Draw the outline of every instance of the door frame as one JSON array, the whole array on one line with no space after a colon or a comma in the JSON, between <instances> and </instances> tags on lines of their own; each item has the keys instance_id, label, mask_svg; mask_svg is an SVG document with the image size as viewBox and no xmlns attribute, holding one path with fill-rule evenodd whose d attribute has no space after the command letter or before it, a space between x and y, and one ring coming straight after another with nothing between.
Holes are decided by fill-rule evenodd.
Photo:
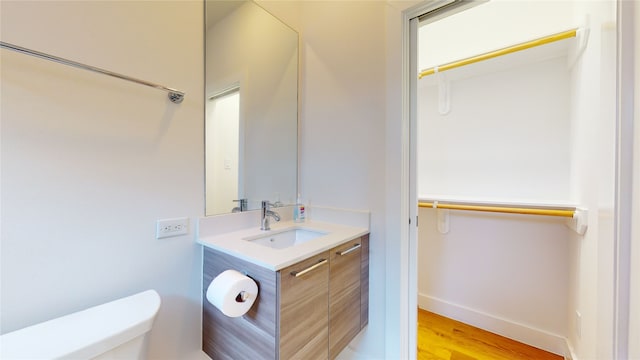
<instances>
[{"instance_id":1,"label":"door frame","mask_svg":"<svg viewBox=\"0 0 640 360\"><path fill-rule=\"evenodd\" d=\"M417 151L416 136L417 116L417 39L418 17L450 4L455 0L428 0L402 11L402 87L401 144L402 148L400 201L401 209L400 219L408 219L400 229L400 354L402 359L416 359L417 355L417 264L418 258L417 230L418 220L416 164ZM632 195L634 190L633 181L633 157L634 141L633 135L635 103L634 105L635 71L633 52L638 42L634 37L635 22L633 4L629 4L622 0L617 0L617 31L618 35L617 56L618 67L617 74L617 86L618 90L616 108L617 115L616 124L618 130L616 138L616 184L615 245L614 298L615 308L613 316L614 324L612 353L623 356L629 352L629 308L630 294L632 226Z\"/></svg>"},{"instance_id":2,"label":"door frame","mask_svg":"<svg viewBox=\"0 0 640 360\"><path fill-rule=\"evenodd\" d=\"M635 72L639 70L636 65L635 55L638 44L638 34L634 34L636 29L636 3L622 0L617 0L617 63L616 126L617 130L616 139L616 171L615 206L614 225L615 229L614 260L614 299L613 354L615 358L624 359L628 358L631 351L629 339L632 326L631 311L632 261L632 252L634 191L638 191L638 178L634 189L634 146L638 146L634 128L640 124L634 124L635 113L638 105L634 103L636 96L635 92L637 76Z\"/></svg>"},{"instance_id":3,"label":"door frame","mask_svg":"<svg viewBox=\"0 0 640 360\"><path fill-rule=\"evenodd\" d=\"M417 126L417 34L419 17L427 13L442 8L456 0L429 0L402 11L402 89L401 144L402 148L400 201L401 209L400 220L406 219L405 225L400 226L400 359L417 359L417 300L418 296L417 281L417 235L418 215L417 192L416 131L412 131Z\"/></svg>"}]
</instances>

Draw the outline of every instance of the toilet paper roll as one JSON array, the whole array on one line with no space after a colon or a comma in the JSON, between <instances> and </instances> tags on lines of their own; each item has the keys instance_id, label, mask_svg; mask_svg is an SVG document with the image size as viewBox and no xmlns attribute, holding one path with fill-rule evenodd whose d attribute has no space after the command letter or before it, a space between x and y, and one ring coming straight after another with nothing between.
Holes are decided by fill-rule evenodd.
<instances>
[{"instance_id":1,"label":"toilet paper roll","mask_svg":"<svg viewBox=\"0 0 640 360\"><path fill-rule=\"evenodd\" d=\"M225 315L231 317L238 317L244 315L250 309L257 297L258 293L258 287L254 280L235 270L226 270L213 279L207 289L206 297L209 302L217 308Z\"/></svg>"}]
</instances>

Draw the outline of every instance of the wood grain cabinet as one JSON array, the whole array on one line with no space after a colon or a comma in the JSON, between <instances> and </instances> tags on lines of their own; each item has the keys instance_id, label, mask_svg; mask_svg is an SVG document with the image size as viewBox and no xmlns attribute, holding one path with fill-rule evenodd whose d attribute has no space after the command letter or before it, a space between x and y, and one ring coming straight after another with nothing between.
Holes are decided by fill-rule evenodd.
<instances>
[{"instance_id":1,"label":"wood grain cabinet","mask_svg":"<svg viewBox=\"0 0 640 360\"><path fill-rule=\"evenodd\" d=\"M203 263L203 285L202 302L203 306L202 331L202 350L215 360L222 359L234 360L243 359L269 360L277 358L277 350L274 345L277 338L277 315L276 310L277 290L277 273L230 255L205 247ZM233 269L245 274L250 277L257 283L259 291L258 297L251 308L244 316L232 318L226 316L209 302L206 298L206 292L209 285L214 278L224 271Z\"/></svg>"},{"instance_id":2,"label":"wood grain cabinet","mask_svg":"<svg viewBox=\"0 0 640 360\"><path fill-rule=\"evenodd\" d=\"M213 359L334 359L368 322L368 292L369 236L365 235L327 251L275 272L210 248L204 247L203 306L203 351ZM214 277L228 269L235 269L254 279L259 286L259 295L250 311L242 317L228 318L206 300L206 289Z\"/></svg>"},{"instance_id":3,"label":"wood grain cabinet","mask_svg":"<svg viewBox=\"0 0 640 360\"><path fill-rule=\"evenodd\" d=\"M329 295L329 252L325 252L279 271L278 275L280 286L279 307L280 311L279 318L279 359L316 359L323 360L327 358L328 338L328 319L327 314Z\"/></svg>"},{"instance_id":4,"label":"wood grain cabinet","mask_svg":"<svg viewBox=\"0 0 640 360\"><path fill-rule=\"evenodd\" d=\"M333 249L330 253L329 288L329 358L334 359L340 352L357 334L361 328L360 316L361 300L361 288L360 284L361 276L361 267L362 239L358 238Z\"/></svg>"}]
</instances>

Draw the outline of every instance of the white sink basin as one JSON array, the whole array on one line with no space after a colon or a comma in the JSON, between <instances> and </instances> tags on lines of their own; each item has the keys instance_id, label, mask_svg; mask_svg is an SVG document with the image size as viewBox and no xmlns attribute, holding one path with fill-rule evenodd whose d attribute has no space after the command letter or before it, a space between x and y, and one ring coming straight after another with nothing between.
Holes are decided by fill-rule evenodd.
<instances>
[{"instance_id":1,"label":"white sink basin","mask_svg":"<svg viewBox=\"0 0 640 360\"><path fill-rule=\"evenodd\" d=\"M290 229L279 231L270 232L267 234L242 239L260 245L276 249L282 249L301 244L321 236L326 235L326 233L312 230L296 228L294 229Z\"/></svg>"}]
</instances>

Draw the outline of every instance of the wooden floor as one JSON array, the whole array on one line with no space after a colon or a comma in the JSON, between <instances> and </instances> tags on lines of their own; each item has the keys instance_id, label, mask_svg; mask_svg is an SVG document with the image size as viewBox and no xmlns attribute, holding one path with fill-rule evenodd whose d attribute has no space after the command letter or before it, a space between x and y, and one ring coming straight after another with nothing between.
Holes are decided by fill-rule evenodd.
<instances>
[{"instance_id":1,"label":"wooden floor","mask_svg":"<svg viewBox=\"0 0 640 360\"><path fill-rule=\"evenodd\" d=\"M418 309L418 360L522 360L526 359L543 360L563 360L563 357L512 340L460 322L420 309Z\"/></svg>"}]
</instances>

